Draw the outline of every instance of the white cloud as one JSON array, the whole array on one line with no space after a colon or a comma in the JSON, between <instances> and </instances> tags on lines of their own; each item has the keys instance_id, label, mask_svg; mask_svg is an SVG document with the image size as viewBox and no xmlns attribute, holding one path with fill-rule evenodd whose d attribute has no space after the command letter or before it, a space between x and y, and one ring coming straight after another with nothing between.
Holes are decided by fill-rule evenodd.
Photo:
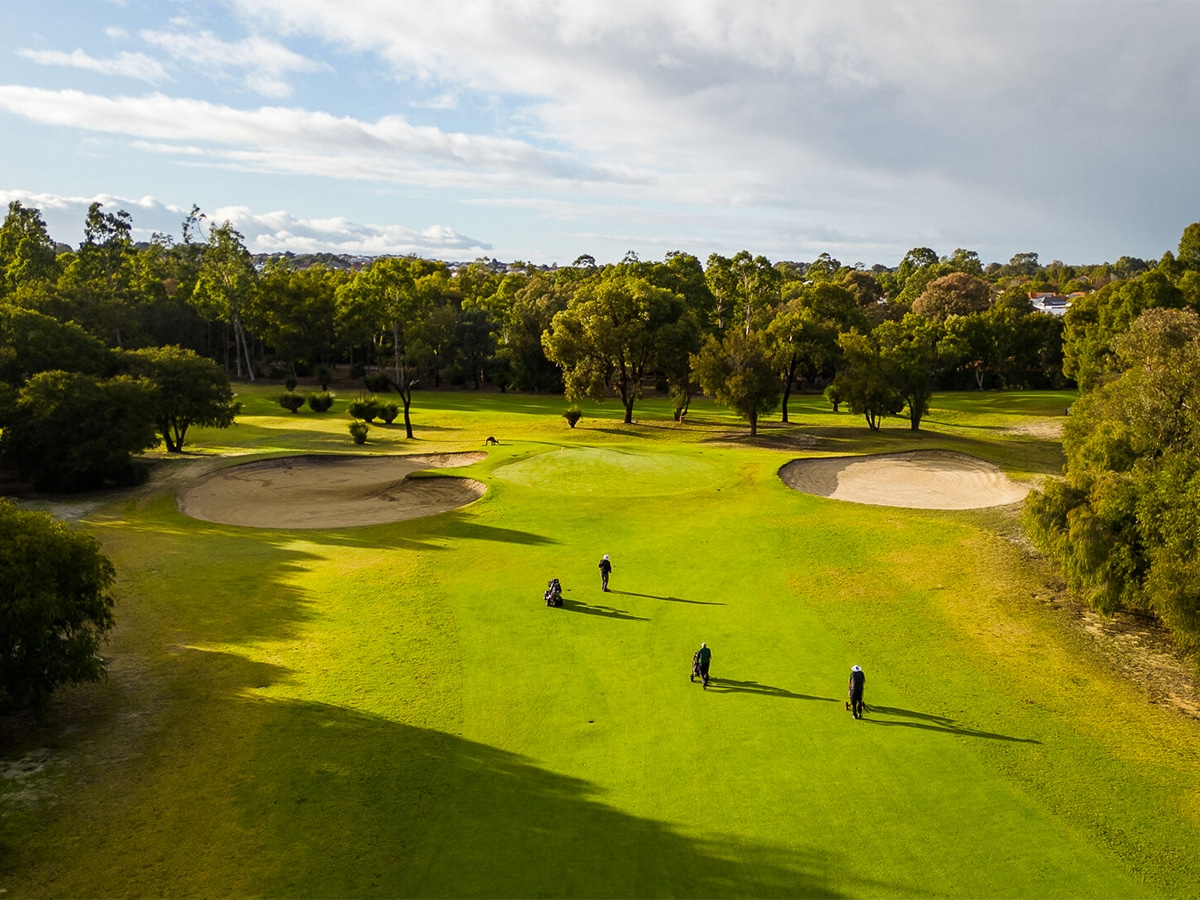
<instances>
[{"instance_id":1,"label":"white cloud","mask_svg":"<svg viewBox=\"0 0 1200 900\"><path fill-rule=\"evenodd\" d=\"M99 59L91 56L79 48L70 53L48 50L18 49L16 54L41 65L51 65L71 67L107 75L114 75L136 79L153 83L168 81L170 77L166 70L154 59L142 53L122 52L113 58Z\"/></svg>"},{"instance_id":2,"label":"white cloud","mask_svg":"<svg viewBox=\"0 0 1200 900\"><path fill-rule=\"evenodd\" d=\"M243 207L218 208L210 218L218 222L229 220L246 238L248 248L253 252L267 253L291 251L297 253L330 252L369 256L414 254L445 259L471 259L490 251L491 245L462 234L447 226L434 225L418 230L396 225L361 224L341 217L304 219L283 211L255 214Z\"/></svg>"},{"instance_id":3,"label":"white cloud","mask_svg":"<svg viewBox=\"0 0 1200 900\"><path fill-rule=\"evenodd\" d=\"M144 30L139 34L144 41L168 53L178 65L184 65L214 75L220 75L230 70L243 72L246 86L264 96L279 98L289 96L293 89L287 78L289 74L328 71L332 68L327 64L305 58L276 42L254 35L235 42L225 42L208 31L188 32L180 29L169 31Z\"/></svg>"},{"instance_id":4,"label":"white cloud","mask_svg":"<svg viewBox=\"0 0 1200 900\"><path fill-rule=\"evenodd\" d=\"M227 206L204 212L209 223L231 222L244 236L247 248L255 253L292 252L299 253L330 252L369 256L414 254L451 260L470 259L491 251L491 245L441 223L413 229L402 225L359 223L345 217L303 217L281 209L258 214L246 206ZM16 190L0 190L0 208L15 200L41 211L53 239L75 245L81 240L87 210L92 202L100 202L108 213L123 209L131 214L134 240L148 240L156 232L180 238L181 224L190 209L163 202L153 197L126 197L104 194L89 196L71 196Z\"/></svg>"},{"instance_id":5,"label":"white cloud","mask_svg":"<svg viewBox=\"0 0 1200 900\"><path fill-rule=\"evenodd\" d=\"M0 108L41 123L148 139L141 148L227 162L250 170L386 181L468 185L498 181L599 177L596 172L576 172L570 159L515 139L444 132L432 126L416 126L399 116L385 116L373 122L286 107L264 107L250 111L202 101L173 98L159 93L138 97L107 97L75 91L56 91L0 84ZM219 148L202 155L194 145L198 143Z\"/></svg>"}]
</instances>

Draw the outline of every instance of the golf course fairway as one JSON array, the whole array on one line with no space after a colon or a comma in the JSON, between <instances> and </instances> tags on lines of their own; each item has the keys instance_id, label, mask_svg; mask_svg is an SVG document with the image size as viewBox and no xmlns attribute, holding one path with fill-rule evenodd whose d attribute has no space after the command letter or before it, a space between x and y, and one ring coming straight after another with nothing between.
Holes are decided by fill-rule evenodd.
<instances>
[{"instance_id":1,"label":"golf course fairway","mask_svg":"<svg viewBox=\"0 0 1200 900\"><path fill-rule=\"evenodd\" d=\"M1051 427L1069 394L938 395L920 433L890 419L879 434L814 397L792 399L792 424L766 423L757 441L734 416L701 400L678 427L665 401L640 401L634 425L622 425L620 404L586 404L578 428L567 428L562 398L443 392L417 393L411 442L400 425L372 427L365 447L350 442L344 412L288 414L273 403L278 387L238 387L245 411L232 430L197 430L181 460L162 455L147 487L40 507L68 515L100 541L119 572L107 681L62 692L44 725L16 721L0 740L0 895L16 897L1180 897L1200 893L1200 724L1112 667L1067 612L1052 569L1027 548L1016 521L1020 504L939 510L838 501L792 489L779 474L792 459L937 450L985 461L1023 485L1058 471L1062 457ZM455 510L390 523L333 528L247 527L192 518L179 505L187 487L238 464L302 455L479 454L438 474L482 485ZM851 665L866 671L866 718L855 721L844 708ZM705 641L713 650L711 687L689 681L692 654ZM566 605L548 609L540 597L549 578L561 578ZM607 552L614 563L610 593L601 593L596 562Z\"/></svg>"}]
</instances>

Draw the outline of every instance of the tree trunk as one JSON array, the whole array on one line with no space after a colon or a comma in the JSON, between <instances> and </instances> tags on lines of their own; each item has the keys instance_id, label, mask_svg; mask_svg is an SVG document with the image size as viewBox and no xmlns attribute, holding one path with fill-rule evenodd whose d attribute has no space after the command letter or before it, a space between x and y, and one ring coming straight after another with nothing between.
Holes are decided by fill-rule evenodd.
<instances>
[{"instance_id":1,"label":"tree trunk","mask_svg":"<svg viewBox=\"0 0 1200 900\"><path fill-rule=\"evenodd\" d=\"M244 350L247 369L247 376L250 382L254 382L255 378L251 361L250 352L240 320L240 316L236 312L233 317L233 322L235 337L235 353L238 354L238 374L241 374L241 354Z\"/></svg>"},{"instance_id":2,"label":"tree trunk","mask_svg":"<svg viewBox=\"0 0 1200 900\"><path fill-rule=\"evenodd\" d=\"M751 429L751 437L757 437L757 411L751 411L749 418Z\"/></svg>"},{"instance_id":3,"label":"tree trunk","mask_svg":"<svg viewBox=\"0 0 1200 900\"><path fill-rule=\"evenodd\" d=\"M406 434L406 438L411 439L414 437L410 415L411 395L411 386L406 386L400 390L403 404L403 411Z\"/></svg>"}]
</instances>

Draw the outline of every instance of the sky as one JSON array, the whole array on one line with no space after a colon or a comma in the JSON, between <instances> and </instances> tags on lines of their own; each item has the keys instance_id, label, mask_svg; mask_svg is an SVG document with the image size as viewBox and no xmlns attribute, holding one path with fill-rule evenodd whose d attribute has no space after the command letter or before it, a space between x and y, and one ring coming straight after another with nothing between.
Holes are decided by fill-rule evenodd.
<instances>
[{"instance_id":1,"label":"sky","mask_svg":"<svg viewBox=\"0 0 1200 900\"><path fill-rule=\"evenodd\" d=\"M633 252L646 261L680 250L702 258L746 250L773 260L810 261L825 252L847 264L895 266L913 247L975 250L986 264L1026 251L1073 264L1160 257L1200 215L1200 2L1046 2L759 2L755 0L475 0L0 0L0 200L40 208L54 239L77 246L90 202L130 213L138 241L158 232L181 238L181 222L195 204L211 223L232 222L253 252L407 254L458 261L486 257L565 265L586 254L605 264Z\"/></svg>"}]
</instances>

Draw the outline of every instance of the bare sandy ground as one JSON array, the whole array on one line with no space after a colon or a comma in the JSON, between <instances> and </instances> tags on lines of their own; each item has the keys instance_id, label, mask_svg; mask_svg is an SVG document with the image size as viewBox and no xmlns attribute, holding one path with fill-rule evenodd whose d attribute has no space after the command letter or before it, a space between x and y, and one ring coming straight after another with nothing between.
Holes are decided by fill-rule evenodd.
<instances>
[{"instance_id":1,"label":"bare sandy ground","mask_svg":"<svg viewBox=\"0 0 1200 900\"><path fill-rule=\"evenodd\" d=\"M221 469L181 489L176 500L181 511L194 518L226 524L266 528L297 529L334 528L388 523L431 515L464 506L484 494L485 486L474 479L439 477L411 478L414 473L431 469L469 465L486 457L482 452L401 456L308 456L271 459Z\"/></svg>"},{"instance_id":2,"label":"bare sandy ground","mask_svg":"<svg viewBox=\"0 0 1200 900\"><path fill-rule=\"evenodd\" d=\"M1012 504L1023 499L1031 487L1012 481L994 465L968 455L945 451L911 451L899 453L865 456L797 459L785 464L779 471L780 478L795 490L828 498L863 504L926 509L968 509Z\"/></svg>"}]
</instances>

